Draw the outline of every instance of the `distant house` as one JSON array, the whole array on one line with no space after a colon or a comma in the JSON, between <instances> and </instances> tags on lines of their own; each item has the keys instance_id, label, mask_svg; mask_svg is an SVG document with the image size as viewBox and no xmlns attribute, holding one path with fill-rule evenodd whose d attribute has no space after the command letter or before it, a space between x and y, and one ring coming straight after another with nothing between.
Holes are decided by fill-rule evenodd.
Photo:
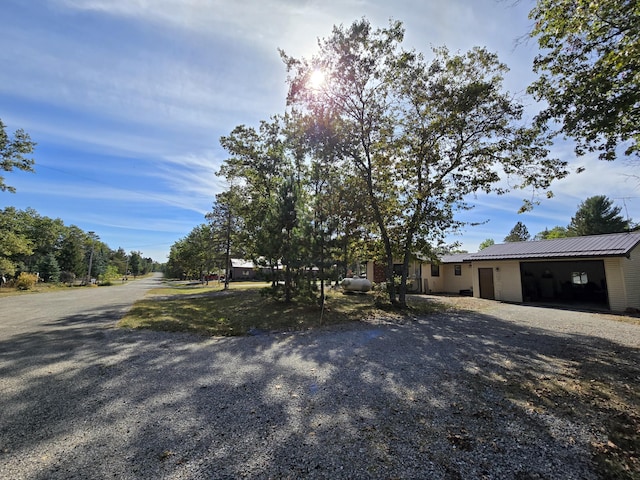
<instances>
[{"instance_id":1,"label":"distant house","mask_svg":"<svg viewBox=\"0 0 640 480\"><path fill-rule=\"evenodd\" d=\"M253 261L249 260L239 259L230 259L229 280L235 281L248 280L253 280L256 276L257 268Z\"/></svg>"},{"instance_id":2,"label":"distant house","mask_svg":"<svg viewBox=\"0 0 640 480\"><path fill-rule=\"evenodd\" d=\"M590 306L617 311L640 308L640 232L634 232L536 241L514 242L494 245L475 253L444 256L438 262L414 261L409 265L408 290L413 293L433 293L472 294L476 297L512 302L518 302ZM385 281L384 266L368 262L367 277L375 282ZM399 273L401 265L395 265Z\"/></svg>"}]
</instances>

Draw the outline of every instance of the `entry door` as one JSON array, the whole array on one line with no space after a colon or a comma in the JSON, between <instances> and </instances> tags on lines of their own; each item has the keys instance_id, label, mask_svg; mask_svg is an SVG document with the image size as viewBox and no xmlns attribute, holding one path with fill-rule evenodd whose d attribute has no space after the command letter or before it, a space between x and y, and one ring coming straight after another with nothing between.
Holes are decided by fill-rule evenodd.
<instances>
[{"instance_id":1,"label":"entry door","mask_svg":"<svg viewBox=\"0 0 640 480\"><path fill-rule=\"evenodd\" d=\"M479 276L480 298L495 300L494 286L493 275L493 268L478 268Z\"/></svg>"}]
</instances>

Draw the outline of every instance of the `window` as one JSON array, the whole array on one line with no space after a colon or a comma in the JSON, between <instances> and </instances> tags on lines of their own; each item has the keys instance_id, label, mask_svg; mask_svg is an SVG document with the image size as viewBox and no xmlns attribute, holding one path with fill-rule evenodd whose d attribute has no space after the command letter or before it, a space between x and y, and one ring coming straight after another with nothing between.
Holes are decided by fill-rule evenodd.
<instances>
[{"instance_id":1,"label":"window","mask_svg":"<svg viewBox=\"0 0 640 480\"><path fill-rule=\"evenodd\" d=\"M436 264L431 264L431 276L434 277L439 277L440 270L440 266Z\"/></svg>"},{"instance_id":2,"label":"window","mask_svg":"<svg viewBox=\"0 0 640 480\"><path fill-rule=\"evenodd\" d=\"M586 272L572 272L571 276L572 282L573 284L578 285L586 285L588 282L588 277Z\"/></svg>"},{"instance_id":3,"label":"window","mask_svg":"<svg viewBox=\"0 0 640 480\"><path fill-rule=\"evenodd\" d=\"M461 276L462 266L460 265L454 265L454 275L457 276Z\"/></svg>"}]
</instances>

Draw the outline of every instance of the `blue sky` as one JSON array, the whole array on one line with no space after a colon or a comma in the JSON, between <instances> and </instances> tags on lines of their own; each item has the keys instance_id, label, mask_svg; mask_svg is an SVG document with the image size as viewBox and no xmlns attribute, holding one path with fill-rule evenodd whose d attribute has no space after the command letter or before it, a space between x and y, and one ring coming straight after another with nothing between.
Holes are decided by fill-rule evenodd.
<instances>
[{"instance_id":1,"label":"blue sky","mask_svg":"<svg viewBox=\"0 0 640 480\"><path fill-rule=\"evenodd\" d=\"M45 216L62 219L65 224L96 232L109 247L140 251L160 262L165 262L171 245L203 221L215 195L225 186L214 174L227 156L218 139L240 124L254 126L285 109L286 73L277 49L297 57L313 55L318 37L329 37L332 27L366 17L374 26L387 26L389 19L402 21L406 29L405 46L428 53L431 47L445 45L452 51L465 51L476 45L485 46L511 68L504 85L514 94L521 95L534 77L530 67L536 52L535 41L524 38L531 26L527 14L534 2L526 0L275 0L2 0L0 39L0 116L10 133L21 127L36 141L36 174L16 172L5 175L7 183L17 188L17 194L0 193L0 207L32 208ZM607 195L632 218L640 221L640 204L637 183L625 175L634 171L623 162L605 164L592 157L575 158L570 144L561 144L554 148L555 155L587 170L556 183L552 188L556 196L527 214L516 214L522 198L527 198L527 191L500 197L479 194L474 200L476 207L463 219L486 222L452 238L473 252L486 237L501 242L518 220L524 223L532 235L548 227L567 225L581 201L592 195ZM538 108L528 99L529 116Z\"/></svg>"}]
</instances>

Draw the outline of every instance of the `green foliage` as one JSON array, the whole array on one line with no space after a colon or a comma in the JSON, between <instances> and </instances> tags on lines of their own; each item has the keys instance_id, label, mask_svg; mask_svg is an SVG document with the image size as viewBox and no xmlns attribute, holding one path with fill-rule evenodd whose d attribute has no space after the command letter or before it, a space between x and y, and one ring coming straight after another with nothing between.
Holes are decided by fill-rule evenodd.
<instances>
[{"instance_id":1,"label":"green foliage","mask_svg":"<svg viewBox=\"0 0 640 480\"><path fill-rule=\"evenodd\" d=\"M37 284L38 280L37 275L25 272L21 272L17 279L16 278L15 287L19 290L31 290Z\"/></svg>"},{"instance_id":2,"label":"green foliage","mask_svg":"<svg viewBox=\"0 0 640 480\"><path fill-rule=\"evenodd\" d=\"M84 246L84 232L75 226L70 226L63 235L60 249L57 256L59 265L62 270L72 272L79 276L85 275L87 267L84 260L85 247Z\"/></svg>"},{"instance_id":3,"label":"green foliage","mask_svg":"<svg viewBox=\"0 0 640 480\"><path fill-rule=\"evenodd\" d=\"M507 236L505 237L504 242L516 242L527 241L531 238L527 228L523 223L519 221L516 224Z\"/></svg>"},{"instance_id":4,"label":"green foliage","mask_svg":"<svg viewBox=\"0 0 640 480\"><path fill-rule=\"evenodd\" d=\"M39 271L40 275L45 282L56 283L59 281L61 272L57 261L55 255L51 252L46 255L41 261L39 265Z\"/></svg>"},{"instance_id":5,"label":"green foliage","mask_svg":"<svg viewBox=\"0 0 640 480\"><path fill-rule=\"evenodd\" d=\"M495 245L495 241L493 239L489 238L490 239L486 239L479 244L479 250L482 250L490 246Z\"/></svg>"},{"instance_id":6,"label":"green foliage","mask_svg":"<svg viewBox=\"0 0 640 480\"><path fill-rule=\"evenodd\" d=\"M566 238L571 236L570 232L568 231L566 227L558 226L554 226L551 230L547 229L535 235L534 240L544 240L551 239Z\"/></svg>"},{"instance_id":7,"label":"green foliage","mask_svg":"<svg viewBox=\"0 0 640 480\"><path fill-rule=\"evenodd\" d=\"M33 166L35 162L32 158L26 156L32 153L36 144L32 142L30 136L21 129L15 131L12 137L7 133L5 124L0 120L0 171L10 172L16 169L24 171L33 172L34 170ZM15 188L8 185L4 182L4 177L0 175L0 191L4 191L15 192Z\"/></svg>"},{"instance_id":8,"label":"green foliage","mask_svg":"<svg viewBox=\"0 0 640 480\"><path fill-rule=\"evenodd\" d=\"M31 272L40 272L42 278L48 282L58 282L61 271L66 272L65 278L86 277L90 257L92 266L92 277L97 278L104 274L112 263L124 273L127 258L122 249L114 252L94 234L83 231L76 226L65 226L62 220L43 217L32 209L21 210L11 207L0 210L0 274L11 277L18 271ZM141 273L146 273L154 268L153 259L142 259L139 253L140 260L139 264ZM66 283L73 281L61 280Z\"/></svg>"},{"instance_id":9,"label":"green foliage","mask_svg":"<svg viewBox=\"0 0 640 480\"><path fill-rule=\"evenodd\" d=\"M604 195L588 197L584 202L581 203L574 217L572 217L571 222L567 228L568 232L573 236L593 235L611 233L617 233L628 231L629 223L620 214L621 208L613 205L613 201Z\"/></svg>"},{"instance_id":10,"label":"green foliage","mask_svg":"<svg viewBox=\"0 0 640 480\"><path fill-rule=\"evenodd\" d=\"M446 232L461 227L453 218L456 210L469 208L463 201L468 194L478 191L505 193L499 182L503 174L517 180L515 188L547 189L553 179L566 175L566 163L548 157L548 140L537 128L521 126L523 106L502 90L502 78L507 69L492 53L478 47L464 54L452 55L444 48L435 49L431 60L427 62L421 53L402 49L404 31L400 22L392 22L387 29L375 29L364 19L347 27L334 27L332 36L319 42L319 54L309 59L294 59L280 52L289 72L289 104L307 114L312 128L309 148L319 156L329 150L334 162L343 162L360 180L359 194L364 196L373 228L366 233L379 239L388 264L387 275L392 275L392 258L402 258L404 266L416 252L429 252L429 244L440 241ZM315 69L322 69L327 80L322 88L309 88L308 81ZM406 279L408 274L405 266L400 289L400 303L405 304ZM390 300L395 303L395 290L390 290ZM329 129L331 134L317 135Z\"/></svg>"},{"instance_id":11,"label":"green foliage","mask_svg":"<svg viewBox=\"0 0 640 480\"><path fill-rule=\"evenodd\" d=\"M640 69L640 11L637 0L538 0L529 17L536 23L530 35L537 37L542 53L534 60L534 71L540 74L540 78L529 87L529 91L539 100L543 100L549 104L538 116L538 123L547 126L559 121L561 133L577 140L576 151L578 155L598 151L601 159L612 160L616 158L619 146L625 148L624 155L637 157L640 153L640 87L638 76Z\"/></svg>"},{"instance_id":12,"label":"green foliage","mask_svg":"<svg viewBox=\"0 0 640 480\"><path fill-rule=\"evenodd\" d=\"M74 283L76 276L73 272L65 271L61 271L59 281L63 283L68 284L70 285Z\"/></svg>"},{"instance_id":13,"label":"green foliage","mask_svg":"<svg viewBox=\"0 0 640 480\"><path fill-rule=\"evenodd\" d=\"M105 270L100 276L99 278L101 285L110 285L121 278L122 276L119 271L117 265L108 265Z\"/></svg>"}]
</instances>

